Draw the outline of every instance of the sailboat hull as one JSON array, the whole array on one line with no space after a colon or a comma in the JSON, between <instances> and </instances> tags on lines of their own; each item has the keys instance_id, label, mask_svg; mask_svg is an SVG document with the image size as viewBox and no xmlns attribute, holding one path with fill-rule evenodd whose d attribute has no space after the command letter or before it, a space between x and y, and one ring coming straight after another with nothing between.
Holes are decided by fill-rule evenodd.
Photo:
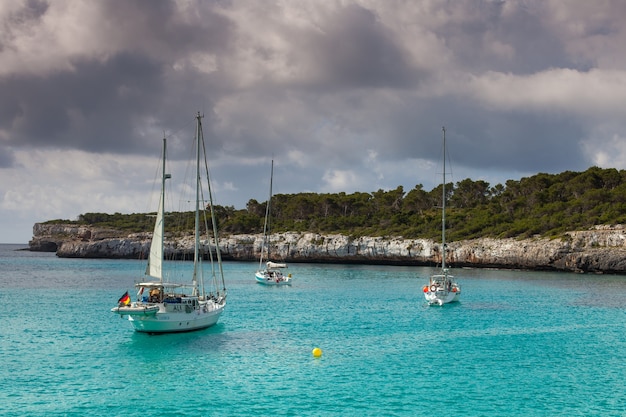
<instances>
[{"instance_id":1,"label":"sailboat hull","mask_svg":"<svg viewBox=\"0 0 626 417\"><path fill-rule=\"evenodd\" d=\"M212 326L216 324L225 307L225 304L207 303L194 310L189 311L168 311L164 308L160 309L155 315L141 315L132 314L127 317L137 332L150 333L169 333L186 332L204 329Z\"/></svg>"},{"instance_id":2,"label":"sailboat hull","mask_svg":"<svg viewBox=\"0 0 626 417\"><path fill-rule=\"evenodd\" d=\"M426 301L431 305L441 305L451 303L458 302L461 294L460 290L454 291L441 290L435 291L430 291L430 290L424 293Z\"/></svg>"},{"instance_id":3,"label":"sailboat hull","mask_svg":"<svg viewBox=\"0 0 626 417\"><path fill-rule=\"evenodd\" d=\"M135 303L128 306L120 306L112 308L111 311L118 314L122 316L152 316L156 314L160 309L159 305L153 304L139 304Z\"/></svg>"},{"instance_id":4,"label":"sailboat hull","mask_svg":"<svg viewBox=\"0 0 626 417\"><path fill-rule=\"evenodd\" d=\"M283 275L281 271L277 273L273 271L267 272L269 271L257 271L255 274L256 281L261 284L268 285L291 285L291 275Z\"/></svg>"}]
</instances>

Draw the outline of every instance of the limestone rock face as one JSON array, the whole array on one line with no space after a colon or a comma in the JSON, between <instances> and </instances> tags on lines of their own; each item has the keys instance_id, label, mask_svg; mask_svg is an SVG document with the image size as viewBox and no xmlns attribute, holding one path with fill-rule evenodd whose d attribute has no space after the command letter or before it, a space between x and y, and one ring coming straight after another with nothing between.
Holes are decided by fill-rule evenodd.
<instances>
[{"instance_id":1,"label":"limestone rock face","mask_svg":"<svg viewBox=\"0 0 626 417\"><path fill-rule=\"evenodd\" d=\"M538 238L528 239L502 239L484 238L448 243L446 263L454 267L486 267L626 274L626 234L622 225L597 227L590 230L569 232L557 239ZM357 238L341 235L326 235L290 232L272 235L270 251L272 260L291 262L350 263L370 263L404 265L435 265L441 263L443 251L440 243L427 239L405 239L401 237L361 237ZM148 233L124 235L117 231L92 228L84 226L35 224L30 247L33 251L55 251L59 257L110 258L146 258L152 236ZM248 235L233 235L221 238L219 242L223 260L252 261L258 260L263 238L260 234ZM166 237L166 257L184 258L193 252L193 236ZM214 241L204 242L206 252L215 248Z\"/></svg>"},{"instance_id":2,"label":"limestone rock face","mask_svg":"<svg viewBox=\"0 0 626 417\"><path fill-rule=\"evenodd\" d=\"M141 259L146 257L149 252L150 239L145 240L128 237L130 238L110 238L99 240L89 241L69 240L61 243L56 252L58 257L77 258L96 258L119 259Z\"/></svg>"},{"instance_id":3,"label":"limestone rock face","mask_svg":"<svg viewBox=\"0 0 626 417\"><path fill-rule=\"evenodd\" d=\"M68 240L80 240L85 241L91 239L91 228L84 226L79 226L63 224L46 224L36 223L33 228L33 238L29 243L29 247L31 251L55 252L62 243Z\"/></svg>"}]
</instances>

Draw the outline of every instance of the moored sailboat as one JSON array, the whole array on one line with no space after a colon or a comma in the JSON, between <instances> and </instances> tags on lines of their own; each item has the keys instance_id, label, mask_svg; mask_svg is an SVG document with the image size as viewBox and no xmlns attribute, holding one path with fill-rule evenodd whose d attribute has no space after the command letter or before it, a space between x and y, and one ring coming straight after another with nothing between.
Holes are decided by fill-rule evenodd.
<instances>
[{"instance_id":1,"label":"moored sailboat","mask_svg":"<svg viewBox=\"0 0 626 417\"><path fill-rule=\"evenodd\" d=\"M198 113L196 117L196 186L194 245L194 257L193 270L190 283L166 282L163 275L164 257L164 241L165 183L171 176L166 173L166 139L163 139L163 160L160 198L146 271L147 280L137 283L137 300L132 302L127 292L118 302L118 306L110 310L128 319L136 331L148 333L164 333L183 332L203 329L216 324L226 305L226 291L223 272L210 184L207 170L208 195L215 250L215 260L210 249L208 250L211 263L211 282L205 283L203 266L202 262L204 245L200 244L200 212L206 213L201 205L202 197L201 185L202 173L200 169L201 155L205 155L202 161L206 162L206 157L201 120L202 116ZM208 234L209 229L206 219L204 223Z\"/></svg>"},{"instance_id":2,"label":"moored sailboat","mask_svg":"<svg viewBox=\"0 0 626 417\"><path fill-rule=\"evenodd\" d=\"M271 212L272 191L273 177L273 171L274 161L272 160L271 164L270 187L269 196L266 208L262 245L260 253L259 268L255 274L255 278L258 283L269 285L282 285L291 284L291 274L284 274L283 269L287 268L287 264L274 262L270 260Z\"/></svg>"},{"instance_id":3,"label":"moored sailboat","mask_svg":"<svg viewBox=\"0 0 626 417\"><path fill-rule=\"evenodd\" d=\"M461 293L461 288L449 271L446 265L447 248L445 232L446 232L446 171L446 148L445 127L443 127L443 173L442 196L442 226L441 233L442 237L441 254L441 271L431 276L428 285L423 286L423 293L429 305L441 305L458 301Z\"/></svg>"}]
</instances>

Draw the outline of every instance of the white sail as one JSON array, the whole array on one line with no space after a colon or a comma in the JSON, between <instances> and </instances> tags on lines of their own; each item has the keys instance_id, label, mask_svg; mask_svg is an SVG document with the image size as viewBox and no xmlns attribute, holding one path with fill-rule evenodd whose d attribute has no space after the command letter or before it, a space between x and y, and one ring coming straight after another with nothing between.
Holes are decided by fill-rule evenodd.
<instances>
[{"instance_id":1,"label":"white sail","mask_svg":"<svg viewBox=\"0 0 626 417\"><path fill-rule=\"evenodd\" d=\"M277 263L269 261L266 264L267 268L287 268L287 264L285 263Z\"/></svg>"},{"instance_id":2,"label":"white sail","mask_svg":"<svg viewBox=\"0 0 626 417\"><path fill-rule=\"evenodd\" d=\"M160 203L155 224L150 250L146 274L154 278L161 280L163 279L162 270L163 248L163 220L162 203ZM163 194L161 194L161 201L163 198Z\"/></svg>"},{"instance_id":3,"label":"white sail","mask_svg":"<svg viewBox=\"0 0 626 417\"><path fill-rule=\"evenodd\" d=\"M157 215L151 243L150 250L146 272L147 275L162 281L163 276L162 269L162 265L164 253L164 217L165 195L165 180L171 178L171 175L165 173L166 165L165 166L166 156L166 140L164 137L163 142L163 153L162 160L163 166L161 190Z\"/></svg>"}]
</instances>

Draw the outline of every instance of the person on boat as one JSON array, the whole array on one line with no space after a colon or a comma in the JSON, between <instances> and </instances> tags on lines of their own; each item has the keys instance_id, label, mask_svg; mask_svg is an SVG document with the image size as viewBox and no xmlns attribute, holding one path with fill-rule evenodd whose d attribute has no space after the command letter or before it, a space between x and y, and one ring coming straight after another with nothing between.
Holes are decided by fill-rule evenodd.
<instances>
[{"instance_id":1,"label":"person on boat","mask_svg":"<svg viewBox=\"0 0 626 417\"><path fill-rule=\"evenodd\" d=\"M150 302L156 303L160 302L160 290L157 288L153 288L150 292Z\"/></svg>"}]
</instances>

